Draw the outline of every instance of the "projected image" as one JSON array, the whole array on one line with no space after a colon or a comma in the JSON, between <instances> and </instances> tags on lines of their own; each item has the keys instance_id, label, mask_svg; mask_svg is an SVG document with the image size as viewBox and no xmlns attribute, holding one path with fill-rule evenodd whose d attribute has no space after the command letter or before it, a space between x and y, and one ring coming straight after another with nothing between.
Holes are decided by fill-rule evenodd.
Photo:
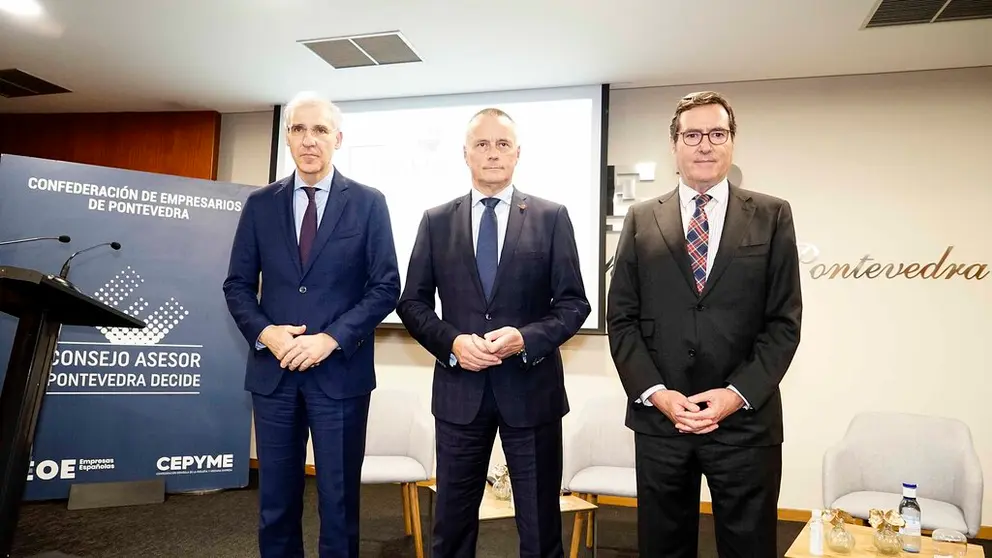
<instances>
[{"instance_id":1,"label":"projected image","mask_svg":"<svg viewBox=\"0 0 992 558\"><path fill-rule=\"evenodd\" d=\"M462 153L469 118L484 107L497 107L507 112L516 122L521 155L512 181L517 190L566 205L574 227L586 293L594 309L583 328L598 329L602 318L598 315L600 288L601 185L600 180L601 94L599 85L590 87L346 103L338 104L344 114L342 148L334 154L333 162L337 172L384 192L389 208L403 285L417 230L425 210L470 193L471 176ZM293 160L286 147L279 158L277 179L293 173ZM389 323L401 323L394 311L385 321Z\"/></svg>"}]
</instances>

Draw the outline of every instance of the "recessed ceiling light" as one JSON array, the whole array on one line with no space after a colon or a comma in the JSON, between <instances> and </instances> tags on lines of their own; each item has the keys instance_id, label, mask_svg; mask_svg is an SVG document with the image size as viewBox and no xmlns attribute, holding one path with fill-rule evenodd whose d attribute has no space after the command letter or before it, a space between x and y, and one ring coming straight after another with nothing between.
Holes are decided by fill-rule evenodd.
<instances>
[{"instance_id":1,"label":"recessed ceiling light","mask_svg":"<svg viewBox=\"0 0 992 558\"><path fill-rule=\"evenodd\" d=\"M0 0L0 10L19 16L25 16L32 17L42 15L43 9L38 0Z\"/></svg>"}]
</instances>

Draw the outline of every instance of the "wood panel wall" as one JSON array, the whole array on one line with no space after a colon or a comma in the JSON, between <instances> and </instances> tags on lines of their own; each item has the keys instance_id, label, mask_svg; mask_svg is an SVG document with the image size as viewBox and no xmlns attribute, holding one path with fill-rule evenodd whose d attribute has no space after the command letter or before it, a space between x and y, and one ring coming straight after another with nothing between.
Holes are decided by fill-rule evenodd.
<instances>
[{"instance_id":1,"label":"wood panel wall","mask_svg":"<svg viewBox=\"0 0 992 558\"><path fill-rule=\"evenodd\" d=\"M211 111L189 112L22 114L0 114L0 153L19 155L212 180L217 179L221 115Z\"/></svg>"}]
</instances>

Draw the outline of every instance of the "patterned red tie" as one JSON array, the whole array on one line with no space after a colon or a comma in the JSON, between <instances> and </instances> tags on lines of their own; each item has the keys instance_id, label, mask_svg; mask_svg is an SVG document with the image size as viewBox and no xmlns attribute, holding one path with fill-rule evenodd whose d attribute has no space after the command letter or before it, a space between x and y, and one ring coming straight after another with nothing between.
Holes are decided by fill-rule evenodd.
<instances>
[{"instance_id":1,"label":"patterned red tie","mask_svg":"<svg viewBox=\"0 0 992 558\"><path fill-rule=\"evenodd\" d=\"M299 245L301 264L305 266L308 261L309 255L317 233L317 226L315 194L316 187L304 187L302 188L307 195L309 200L303 218L300 232Z\"/></svg>"},{"instance_id":2,"label":"patterned red tie","mask_svg":"<svg viewBox=\"0 0 992 558\"><path fill-rule=\"evenodd\" d=\"M692 271L695 281L697 293L701 292L705 286L706 278L709 234L709 226L704 207L710 200L712 196L705 194L699 194L694 199L696 207L688 227L687 236L687 249L690 257Z\"/></svg>"}]
</instances>

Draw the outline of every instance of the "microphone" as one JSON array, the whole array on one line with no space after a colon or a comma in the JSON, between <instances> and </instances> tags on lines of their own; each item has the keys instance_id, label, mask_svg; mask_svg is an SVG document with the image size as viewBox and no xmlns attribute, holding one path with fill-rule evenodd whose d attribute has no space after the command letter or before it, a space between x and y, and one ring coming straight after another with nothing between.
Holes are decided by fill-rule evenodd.
<instances>
[{"instance_id":1,"label":"microphone","mask_svg":"<svg viewBox=\"0 0 992 558\"><path fill-rule=\"evenodd\" d=\"M115 251L121 249L121 244L115 241L116 242L103 243L80 250L72 254L63 265L60 272L59 277L64 280L67 278L69 272L70 264L73 258L82 253L91 250L104 246L109 246Z\"/></svg>"},{"instance_id":2,"label":"microphone","mask_svg":"<svg viewBox=\"0 0 992 558\"><path fill-rule=\"evenodd\" d=\"M0 246L30 242L41 240L57 240L62 243L69 243L71 239L68 235L62 235L57 237L36 237L21 239L12 240L0 242Z\"/></svg>"}]
</instances>

